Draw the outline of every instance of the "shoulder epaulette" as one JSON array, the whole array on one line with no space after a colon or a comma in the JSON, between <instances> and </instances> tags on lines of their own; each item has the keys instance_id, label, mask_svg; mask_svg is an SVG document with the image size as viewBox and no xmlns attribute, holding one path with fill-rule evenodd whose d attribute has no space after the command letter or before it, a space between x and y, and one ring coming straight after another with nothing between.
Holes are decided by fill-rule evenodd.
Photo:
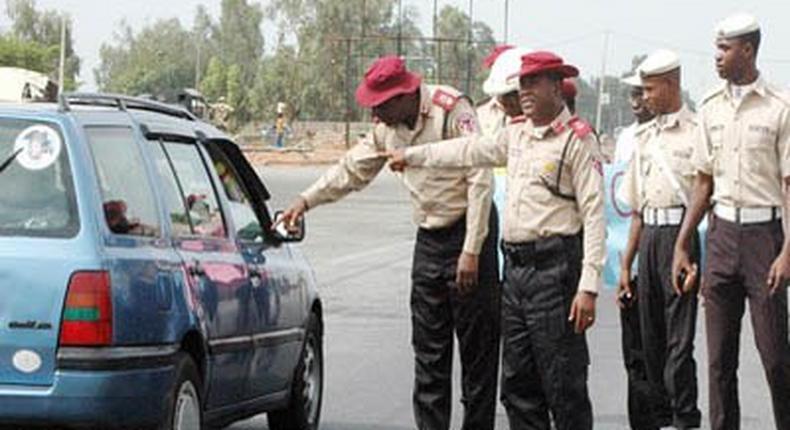
<instances>
[{"instance_id":1,"label":"shoulder epaulette","mask_svg":"<svg viewBox=\"0 0 790 430\"><path fill-rule=\"evenodd\" d=\"M579 139L584 139L593 132L593 127L588 123L582 119L576 116L574 116L568 121L568 125Z\"/></svg>"},{"instance_id":2,"label":"shoulder epaulette","mask_svg":"<svg viewBox=\"0 0 790 430\"><path fill-rule=\"evenodd\" d=\"M700 104L700 105L704 105L705 104L726 90L726 85L722 85L709 92L701 99Z\"/></svg>"},{"instance_id":3,"label":"shoulder epaulette","mask_svg":"<svg viewBox=\"0 0 790 430\"><path fill-rule=\"evenodd\" d=\"M440 107L447 112L452 111L458 102L461 97L461 93L453 94L443 89L438 88L434 90L432 100L434 104Z\"/></svg>"}]
</instances>

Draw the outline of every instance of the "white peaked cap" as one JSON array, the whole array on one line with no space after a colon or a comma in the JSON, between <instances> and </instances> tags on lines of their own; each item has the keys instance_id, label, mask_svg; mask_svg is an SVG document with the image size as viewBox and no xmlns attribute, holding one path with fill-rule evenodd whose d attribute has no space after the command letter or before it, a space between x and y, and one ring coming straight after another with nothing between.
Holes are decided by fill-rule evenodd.
<instances>
[{"instance_id":1,"label":"white peaked cap","mask_svg":"<svg viewBox=\"0 0 790 430\"><path fill-rule=\"evenodd\" d=\"M521 57L532 51L528 49L520 47L515 47L505 51L495 60L490 73L483 85L483 91L489 96L494 97L506 94L519 89L519 75L522 63Z\"/></svg>"}]
</instances>

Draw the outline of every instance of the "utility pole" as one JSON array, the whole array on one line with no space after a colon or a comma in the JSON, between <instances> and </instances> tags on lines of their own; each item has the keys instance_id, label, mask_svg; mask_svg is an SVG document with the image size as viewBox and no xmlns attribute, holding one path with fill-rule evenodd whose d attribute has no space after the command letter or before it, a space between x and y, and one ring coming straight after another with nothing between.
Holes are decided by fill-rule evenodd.
<instances>
[{"instance_id":1,"label":"utility pole","mask_svg":"<svg viewBox=\"0 0 790 430\"><path fill-rule=\"evenodd\" d=\"M604 33L604 47L602 56L601 69L598 86L598 93L596 115L595 128L597 132L601 133L601 125L602 107L604 103L603 97L605 88L606 64L608 49L609 37L610 33L607 29Z\"/></svg>"},{"instance_id":2,"label":"utility pole","mask_svg":"<svg viewBox=\"0 0 790 430\"><path fill-rule=\"evenodd\" d=\"M397 55L402 57L402 29L403 17L402 4L402 0L399 0L398 5L399 16L398 21L398 27L397 50Z\"/></svg>"},{"instance_id":3,"label":"utility pole","mask_svg":"<svg viewBox=\"0 0 790 430\"><path fill-rule=\"evenodd\" d=\"M467 72L465 90L465 94L470 94L471 87L472 73L472 48L473 26L473 0L469 0L469 24L467 36Z\"/></svg>"},{"instance_id":4,"label":"utility pole","mask_svg":"<svg viewBox=\"0 0 790 430\"><path fill-rule=\"evenodd\" d=\"M508 37L509 13L509 0L505 0L504 24L504 32L503 41L506 45L508 41Z\"/></svg>"},{"instance_id":5,"label":"utility pole","mask_svg":"<svg viewBox=\"0 0 790 430\"><path fill-rule=\"evenodd\" d=\"M441 75L441 42L437 40L438 38L438 0L434 0L433 5L433 28L432 35L434 39L435 46L434 47L434 60L435 64L434 73L434 82L439 83Z\"/></svg>"},{"instance_id":6,"label":"utility pole","mask_svg":"<svg viewBox=\"0 0 790 430\"><path fill-rule=\"evenodd\" d=\"M66 16L64 13L61 17L61 29L60 52L59 64L58 85L58 95L62 94L64 90L65 70L65 61L66 39Z\"/></svg>"}]
</instances>

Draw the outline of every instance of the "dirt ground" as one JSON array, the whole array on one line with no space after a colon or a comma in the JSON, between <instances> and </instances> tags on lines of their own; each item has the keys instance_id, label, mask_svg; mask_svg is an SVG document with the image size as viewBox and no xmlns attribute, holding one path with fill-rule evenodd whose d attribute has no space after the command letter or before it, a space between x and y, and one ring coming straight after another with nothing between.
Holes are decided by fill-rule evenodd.
<instances>
[{"instance_id":1,"label":"dirt ground","mask_svg":"<svg viewBox=\"0 0 790 430\"><path fill-rule=\"evenodd\" d=\"M305 148L301 149L289 148L280 149L276 148L256 146L242 146L244 154L253 166L280 165L326 165L335 163L346 151L345 143L338 144L325 144L312 148Z\"/></svg>"}]
</instances>

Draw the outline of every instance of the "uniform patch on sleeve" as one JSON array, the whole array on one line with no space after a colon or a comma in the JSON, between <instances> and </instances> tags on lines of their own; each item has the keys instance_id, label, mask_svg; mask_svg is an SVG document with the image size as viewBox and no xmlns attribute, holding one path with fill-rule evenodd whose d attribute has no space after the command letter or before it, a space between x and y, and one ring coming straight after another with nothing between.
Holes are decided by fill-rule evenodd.
<instances>
[{"instance_id":1,"label":"uniform patch on sleeve","mask_svg":"<svg viewBox=\"0 0 790 430\"><path fill-rule=\"evenodd\" d=\"M478 132L478 126L477 121L474 115L470 112L463 112L458 114L455 120L455 125L458 130L463 134L474 134Z\"/></svg>"},{"instance_id":2,"label":"uniform patch on sleeve","mask_svg":"<svg viewBox=\"0 0 790 430\"><path fill-rule=\"evenodd\" d=\"M575 116L569 120L568 124L577 136L578 138L582 139L589 135L593 130L592 126L583 120Z\"/></svg>"},{"instance_id":3,"label":"uniform patch on sleeve","mask_svg":"<svg viewBox=\"0 0 790 430\"><path fill-rule=\"evenodd\" d=\"M451 94L440 89L435 89L432 99L433 103L445 110L446 112L450 112L454 108L460 98Z\"/></svg>"}]
</instances>

